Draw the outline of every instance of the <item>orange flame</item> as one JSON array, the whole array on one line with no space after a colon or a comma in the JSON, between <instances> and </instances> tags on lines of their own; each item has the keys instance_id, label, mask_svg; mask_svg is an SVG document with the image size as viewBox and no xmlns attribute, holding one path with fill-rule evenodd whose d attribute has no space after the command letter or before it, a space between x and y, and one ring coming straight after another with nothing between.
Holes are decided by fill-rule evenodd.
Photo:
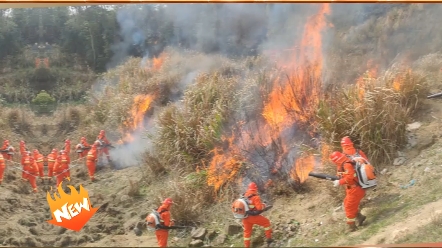
<instances>
[{"instance_id":1,"label":"orange flame","mask_svg":"<svg viewBox=\"0 0 442 248\"><path fill-rule=\"evenodd\" d=\"M315 158L312 154L308 156L302 157L297 160L294 167L292 167L291 174L291 178L295 179L297 178L301 184L302 183L305 182L309 176L309 173L314 170L315 162Z\"/></svg>"},{"instance_id":2,"label":"orange flame","mask_svg":"<svg viewBox=\"0 0 442 248\"><path fill-rule=\"evenodd\" d=\"M142 61L142 66L139 68L143 71L146 72L150 72L157 71L161 69L168 56L169 55L165 52L163 52L158 56L156 56L151 59L152 60L144 59Z\"/></svg>"},{"instance_id":3,"label":"orange flame","mask_svg":"<svg viewBox=\"0 0 442 248\"><path fill-rule=\"evenodd\" d=\"M216 191L225 183L232 179L240 170L242 157L239 156L242 147L250 148L256 145L264 147L281 138L284 130L291 127L295 124L306 124L311 121L318 106L321 89L322 69L322 37L321 32L326 26L325 14L330 13L330 4L323 4L318 13L310 19L305 26L304 34L299 48L284 51L292 53L288 63L282 65L286 73L286 77L281 77L273 82L273 88L264 106L262 115L266 121L264 124L258 123L258 130L248 131L239 123L239 128L241 137L236 140L233 134L230 138L224 138L229 143L229 152L221 153L219 148L214 149L214 154L209 167L208 176L208 184L214 186ZM303 182L313 168L315 161L313 157L306 157L296 161L291 173L292 178L299 179ZM271 172L276 173L281 167L281 160L289 151L289 144L282 143L274 162L275 166ZM242 143L237 145L234 141ZM283 82L288 78L288 83Z\"/></svg>"},{"instance_id":4,"label":"orange flame","mask_svg":"<svg viewBox=\"0 0 442 248\"><path fill-rule=\"evenodd\" d=\"M396 92L400 92L404 87L404 83L405 77L404 73L398 73L394 78L393 80L392 87ZM408 68L405 74L411 74L412 70Z\"/></svg>"},{"instance_id":5,"label":"orange flame","mask_svg":"<svg viewBox=\"0 0 442 248\"><path fill-rule=\"evenodd\" d=\"M362 104L365 96L366 88L366 87L371 85L374 81L378 74L378 65L374 64L375 63L371 60L370 59L367 63L367 67L368 69L362 76L358 78L356 82L356 86L358 91L358 96L360 100L361 105Z\"/></svg>"},{"instance_id":6,"label":"orange flame","mask_svg":"<svg viewBox=\"0 0 442 248\"><path fill-rule=\"evenodd\" d=\"M272 138L279 137L284 129L291 127L295 123L299 125L307 124L314 119L315 112L318 107L321 88L323 64L322 51L322 37L321 32L326 26L325 14L330 13L330 4L323 4L317 14L309 19L305 26L303 38L299 49L294 49L290 58L290 62L282 66L286 69L288 83L283 84L283 78L278 78L274 83L274 87L263 109L263 116L272 130L269 134ZM301 173L300 177L305 174L295 169L291 174L294 179L296 172ZM281 167L278 162L273 171L274 174ZM283 151L286 151L287 144L284 144Z\"/></svg>"},{"instance_id":7,"label":"orange flame","mask_svg":"<svg viewBox=\"0 0 442 248\"><path fill-rule=\"evenodd\" d=\"M291 54L289 63L281 66L286 69L287 77L279 78L275 80L273 89L267 102L264 107L263 114L269 125L275 130L282 130L296 123L301 124L308 122L313 116L319 102L319 96L321 88L322 69L323 65L322 52L322 37L321 32L326 26L325 14L330 13L330 8L329 4L323 4L320 9L318 14L311 17L304 27L304 34L299 49L294 49ZM289 82L283 85L283 80L287 80Z\"/></svg>"},{"instance_id":8,"label":"orange flame","mask_svg":"<svg viewBox=\"0 0 442 248\"><path fill-rule=\"evenodd\" d=\"M123 123L124 126L121 128L122 132L126 132L124 138L117 143L130 142L134 140L130 133L138 129L143 127L144 114L148 111L152 103L155 99L155 95L138 95L134 98L134 102L131 109L130 113L130 117L125 121Z\"/></svg>"},{"instance_id":9,"label":"orange flame","mask_svg":"<svg viewBox=\"0 0 442 248\"><path fill-rule=\"evenodd\" d=\"M52 220L49 220L48 223L65 228L79 232L83 227L92 217L98 209L92 207L87 191L80 184L79 193L72 185L68 185L72 193L69 195L63 191L62 184L61 182L57 188L60 196L59 198L55 193L54 195L55 201L51 196L49 192L47 192L47 199L51 212L52 216Z\"/></svg>"},{"instance_id":10,"label":"orange flame","mask_svg":"<svg viewBox=\"0 0 442 248\"><path fill-rule=\"evenodd\" d=\"M233 179L237 174L240 170L241 166L241 160L237 159L229 153L223 153L220 148L216 148L212 151L214 155L210 163L208 170L208 178L207 182L209 186L213 186L216 193L225 183ZM233 137L229 138L230 139L223 138L227 143L231 144L233 140ZM224 166L219 167L220 163Z\"/></svg>"}]
</instances>

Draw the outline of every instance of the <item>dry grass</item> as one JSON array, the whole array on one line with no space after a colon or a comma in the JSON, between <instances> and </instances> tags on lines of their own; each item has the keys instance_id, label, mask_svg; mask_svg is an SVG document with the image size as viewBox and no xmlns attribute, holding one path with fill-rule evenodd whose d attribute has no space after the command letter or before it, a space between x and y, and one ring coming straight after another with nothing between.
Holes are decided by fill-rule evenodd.
<instances>
[{"instance_id":1,"label":"dry grass","mask_svg":"<svg viewBox=\"0 0 442 248\"><path fill-rule=\"evenodd\" d=\"M326 98L321 101L317 114L318 129L324 140L338 149L340 140L343 136L349 136L367 153L374 164L390 163L398 150L406 143L405 130L406 126L417 109L418 104L424 95L425 79L422 75L406 70L398 69L394 67L379 78L365 77L362 84L349 86L341 89L335 88Z\"/></svg>"},{"instance_id":2,"label":"dry grass","mask_svg":"<svg viewBox=\"0 0 442 248\"><path fill-rule=\"evenodd\" d=\"M213 195L206 182L206 173L203 171L199 172L195 172L182 176L176 172L169 175L167 179L162 178L161 182L151 188L151 192L154 198L158 199L157 204L159 206L162 200L170 196L176 204L173 207L173 218L180 221L181 225L195 224L199 222L203 222L204 220L205 209L211 205L214 201Z\"/></svg>"},{"instance_id":3,"label":"dry grass","mask_svg":"<svg viewBox=\"0 0 442 248\"><path fill-rule=\"evenodd\" d=\"M231 202L239 193L233 185L225 185L219 195L213 195L213 190L207 184L207 172L203 170L195 173L195 168L203 162L208 162L211 157L210 151L219 144L221 134L238 121L256 117L261 111L263 103L262 98L270 90L269 86L276 70L264 67L259 58L240 61L232 61L219 57L188 53L179 53L169 49L161 67L154 70L148 66L143 68L142 59L131 59L127 63L105 75L105 89L94 105L82 108L80 128L85 131L83 136L95 138L100 129L108 130L109 137L120 138L121 123L128 119L134 96L141 94L154 94L156 98L151 107L155 113L151 116L156 118L156 128L149 138L153 141L154 146L145 156L145 163L147 170L149 195L159 201L167 197L172 197L176 203L173 212L174 218L188 224L207 221L207 208L216 202L220 204ZM425 78L421 72L404 70L397 67L393 67L380 78L366 78L362 86L335 87L331 96L322 99L316 118L317 129L325 142L336 146L343 135L350 135L367 152L376 164L388 162L393 154L405 141L405 126L415 111L424 92ZM286 183L276 182L274 187L266 192L270 195L290 195L293 191L293 185ZM343 193L332 188L329 193L334 196L337 203L342 200ZM212 63L206 70L200 71L201 64L198 60ZM139 194L139 186L133 185L133 195ZM333 175L334 167L327 167ZM363 89L364 97L359 96ZM399 86L393 82L402 82Z\"/></svg>"},{"instance_id":4,"label":"dry grass","mask_svg":"<svg viewBox=\"0 0 442 248\"><path fill-rule=\"evenodd\" d=\"M18 109L10 109L7 113L6 118L9 125L10 129L19 134L23 134L28 131L29 131L30 127L30 125L28 121L28 118L26 118L26 114L22 111Z\"/></svg>"},{"instance_id":5,"label":"dry grass","mask_svg":"<svg viewBox=\"0 0 442 248\"><path fill-rule=\"evenodd\" d=\"M223 125L233 105L235 96L232 92L235 81L231 78L216 73L211 75L201 75L196 81L186 92L180 108L178 105L171 105L162 112L158 120L159 129L155 142L160 156L164 162L170 165L185 166L194 170L201 161L200 160L207 157L214 144L220 137Z\"/></svg>"}]
</instances>

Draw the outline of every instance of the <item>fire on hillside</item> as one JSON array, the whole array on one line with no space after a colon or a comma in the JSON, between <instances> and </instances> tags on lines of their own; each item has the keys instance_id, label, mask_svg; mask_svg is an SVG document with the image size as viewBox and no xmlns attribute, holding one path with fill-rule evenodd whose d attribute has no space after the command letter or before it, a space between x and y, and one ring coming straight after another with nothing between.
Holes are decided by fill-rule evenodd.
<instances>
[{"instance_id":1,"label":"fire on hillside","mask_svg":"<svg viewBox=\"0 0 442 248\"><path fill-rule=\"evenodd\" d=\"M208 183L217 191L226 183L234 179L238 173L243 172L245 177L262 185L270 185L272 175L282 173L289 176L291 180L302 183L307 179L308 173L312 171L318 161L312 154L301 154L300 144L306 139L311 140L310 134L306 132L306 127L312 124L315 111L318 106L321 90L323 60L322 55L322 39L321 32L326 26L325 14L330 13L330 4L323 4L316 15L312 16L305 26L303 37L298 48L285 52L289 57L277 62L282 71L273 84L273 88L264 104L262 112L262 118L244 123L238 123L234 128L231 136L223 138L227 144L223 148L218 147L213 150L214 156L208 168Z\"/></svg>"}]
</instances>

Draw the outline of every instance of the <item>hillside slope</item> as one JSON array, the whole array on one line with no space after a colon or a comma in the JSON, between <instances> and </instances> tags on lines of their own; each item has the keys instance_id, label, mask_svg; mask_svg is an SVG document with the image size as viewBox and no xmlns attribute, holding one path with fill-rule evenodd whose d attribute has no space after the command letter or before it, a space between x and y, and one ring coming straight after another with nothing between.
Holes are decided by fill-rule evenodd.
<instances>
[{"instance_id":1,"label":"hillside slope","mask_svg":"<svg viewBox=\"0 0 442 248\"><path fill-rule=\"evenodd\" d=\"M345 234L344 214L340 206L343 195L331 186L330 182L312 178L307 181L305 192L288 197L279 197L273 200L274 208L267 213L273 224L276 246L329 246L367 244L378 244L408 242L437 242L441 234L439 228L442 223L440 215L441 200L439 191L442 186L441 173L442 130L439 118L442 114L442 99L427 100L418 121L423 125L412 131L416 138L415 146L405 151L406 160L403 165L385 167L387 173L380 175L380 184L375 191L369 191L364 201L363 213L368 217L365 225L358 231L349 235ZM4 246L127 246L156 246L156 240L153 233L144 231L142 236L137 237L132 230L143 219L159 199L149 194L150 188L158 186L144 181L146 172L141 166L115 171L106 167L97 172L98 182L88 183L85 165L79 164L72 171L72 184L77 186L81 183L88 190L93 207L100 206L100 210L79 233L52 226L45 221L51 219L46 199L46 193L42 191L35 195L31 194L28 185L20 181L18 171L9 168L6 173L6 182L1 186L0 195L1 209L0 216L2 225L0 243ZM226 226L235 224L228 210L229 203L224 203L207 210L220 212L217 223L201 223L200 227L209 227L220 232L219 237L226 231ZM173 231L170 236L170 246L182 246L188 244L190 235L183 232ZM242 238L241 233L227 237L225 245L242 246ZM259 227L253 237L258 238L258 233L263 233ZM413 186L405 187L411 180L416 180ZM139 184L132 187L129 180ZM207 245L212 243L206 239Z\"/></svg>"}]
</instances>

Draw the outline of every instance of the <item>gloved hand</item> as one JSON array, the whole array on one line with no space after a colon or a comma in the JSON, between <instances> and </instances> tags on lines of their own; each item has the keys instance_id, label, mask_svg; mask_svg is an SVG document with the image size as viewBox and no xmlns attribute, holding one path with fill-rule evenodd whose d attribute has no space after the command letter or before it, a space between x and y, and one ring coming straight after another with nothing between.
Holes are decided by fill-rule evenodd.
<instances>
[{"instance_id":1,"label":"gloved hand","mask_svg":"<svg viewBox=\"0 0 442 248\"><path fill-rule=\"evenodd\" d=\"M334 180L333 183L334 187L340 186L339 185L339 180Z\"/></svg>"}]
</instances>

